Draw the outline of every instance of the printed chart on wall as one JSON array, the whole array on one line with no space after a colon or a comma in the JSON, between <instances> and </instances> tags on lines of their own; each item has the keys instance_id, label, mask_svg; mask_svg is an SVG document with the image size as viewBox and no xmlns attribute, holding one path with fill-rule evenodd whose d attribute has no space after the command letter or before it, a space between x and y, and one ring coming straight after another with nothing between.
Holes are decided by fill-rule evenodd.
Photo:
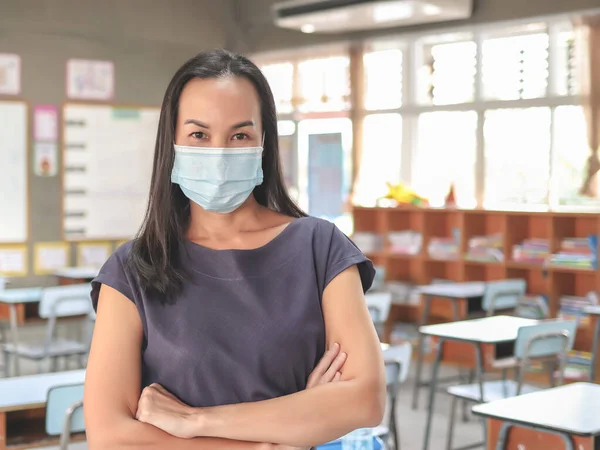
<instances>
[{"instance_id":1,"label":"printed chart on wall","mask_svg":"<svg viewBox=\"0 0 600 450\"><path fill-rule=\"evenodd\" d=\"M25 242L28 236L27 209L27 191L28 109L26 103L20 102L0 101L0 242L7 243Z\"/></svg>"},{"instance_id":2,"label":"printed chart on wall","mask_svg":"<svg viewBox=\"0 0 600 450\"><path fill-rule=\"evenodd\" d=\"M342 141L342 133L328 133L324 134L309 134L308 151L308 197L309 213L314 216L328 218L335 218L343 213L344 155Z\"/></svg>"},{"instance_id":3,"label":"printed chart on wall","mask_svg":"<svg viewBox=\"0 0 600 450\"><path fill-rule=\"evenodd\" d=\"M137 231L142 221L146 206L159 113L159 108L130 108L102 105L66 104L63 111L64 129L64 183L64 235L66 240L116 240L132 237Z\"/></svg>"}]
</instances>

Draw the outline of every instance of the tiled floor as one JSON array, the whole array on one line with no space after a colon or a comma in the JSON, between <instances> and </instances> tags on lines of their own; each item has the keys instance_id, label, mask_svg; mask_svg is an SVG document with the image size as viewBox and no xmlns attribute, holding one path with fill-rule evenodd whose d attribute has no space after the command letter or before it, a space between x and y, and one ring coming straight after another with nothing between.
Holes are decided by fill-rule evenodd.
<instances>
[{"instance_id":1,"label":"tiled floor","mask_svg":"<svg viewBox=\"0 0 600 450\"><path fill-rule=\"evenodd\" d=\"M414 364L409 379L402 387L398 404L398 424L402 450L420 450L422 446L426 414L425 407L427 394L426 389L421 389L420 406L416 411L411 410L412 388L414 381ZM445 450L449 410L449 398L444 394L437 394L436 401L432 435L430 443L430 450ZM483 434L481 423L478 419L473 418L467 423L461 422L460 415L455 430L454 447L461 446L482 440ZM43 335L43 329L37 326L20 330L21 339L40 339ZM35 373L38 366L22 359L21 366L22 374ZM71 450L87 450L87 445L79 443L71 446ZM443 368L441 376L455 374L455 369ZM429 368L425 367L425 375L429 374ZM56 447L45 449L47 450L56 450Z\"/></svg>"}]
</instances>

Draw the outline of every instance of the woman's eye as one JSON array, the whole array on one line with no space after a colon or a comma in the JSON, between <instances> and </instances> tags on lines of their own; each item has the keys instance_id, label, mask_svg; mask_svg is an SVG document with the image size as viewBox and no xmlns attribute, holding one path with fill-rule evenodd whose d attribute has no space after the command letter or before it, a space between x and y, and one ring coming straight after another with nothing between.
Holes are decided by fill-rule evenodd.
<instances>
[{"instance_id":1,"label":"woman's eye","mask_svg":"<svg viewBox=\"0 0 600 450\"><path fill-rule=\"evenodd\" d=\"M249 136L247 134L243 133L239 133L233 136L234 141L235 140L240 140L249 139Z\"/></svg>"},{"instance_id":2,"label":"woman's eye","mask_svg":"<svg viewBox=\"0 0 600 450\"><path fill-rule=\"evenodd\" d=\"M201 132L195 132L191 134L192 137L196 139L202 139L206 136L205 133Z\"/></svg>"}]
</instances>

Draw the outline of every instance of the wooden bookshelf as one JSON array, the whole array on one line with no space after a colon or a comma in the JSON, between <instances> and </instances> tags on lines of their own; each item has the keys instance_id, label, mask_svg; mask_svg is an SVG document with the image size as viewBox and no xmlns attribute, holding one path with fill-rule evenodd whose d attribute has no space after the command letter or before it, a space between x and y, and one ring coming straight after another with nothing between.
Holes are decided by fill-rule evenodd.
<instances>
[{"instance_id":1,"label":"wooden bookshelf","mask_svg":"<svg viewBox=\"0 0 600 450\"><path fill-rule=\"evenodd\" d=\"M525 239L548 239L551 254L557 252L563 238L586 237L591 234L600 235L600 214L583 213L526 212L445 209L431 209L406 206L394 208L383 208L353 207L354 232L372 232L384 237L383 250L368 255L376 265L386 268L386 280L408 281L420 285L430 284L433 279L440 278L456 281L487 281L511 278L522 278L526 280L528 293L547 296L551 315L556 317L560 306L560 297L564 295L584 296L590 291L600 292L600 271L596 270L541 265L512 261L512 246L522 243ZM497 262L472 261L465 258L469 238L476 236L495 234L502 234L504 261ZM414 255L393 255L386 237L389 231L417 230L422 233L422 245L419 253ZM454 260L436 260L428 255L428 244L433 237L451 237L454 229L460 230L459 257ZM386 329L387 339L396 321L418 322L420 306L394 305ZM578 331L575 349L590 351L592 330L582 326ZM434 321L447 321L451 317L436 317Z\"/></svg>"}]
</instances>

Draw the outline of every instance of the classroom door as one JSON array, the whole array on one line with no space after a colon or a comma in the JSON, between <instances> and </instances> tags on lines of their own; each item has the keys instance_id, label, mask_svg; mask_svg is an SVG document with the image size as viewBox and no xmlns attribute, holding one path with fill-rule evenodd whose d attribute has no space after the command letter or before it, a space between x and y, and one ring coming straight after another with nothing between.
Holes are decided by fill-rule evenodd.
<instances>
[{"instance_id":1,"label":"classroom door","mask_svg":"<svg viewBox=\"0 0 600 450\"><path fill-rule=\"evenodd\" d=\"M352 170L352 123L350 119L344 118L333 119L311 119L298 122L298 177L299 199L300 206L313 216L327 219L336 223L343 231L350 232L351 226L351 216L346 207L350 197Z\"/></svg>"}]
</instances>

